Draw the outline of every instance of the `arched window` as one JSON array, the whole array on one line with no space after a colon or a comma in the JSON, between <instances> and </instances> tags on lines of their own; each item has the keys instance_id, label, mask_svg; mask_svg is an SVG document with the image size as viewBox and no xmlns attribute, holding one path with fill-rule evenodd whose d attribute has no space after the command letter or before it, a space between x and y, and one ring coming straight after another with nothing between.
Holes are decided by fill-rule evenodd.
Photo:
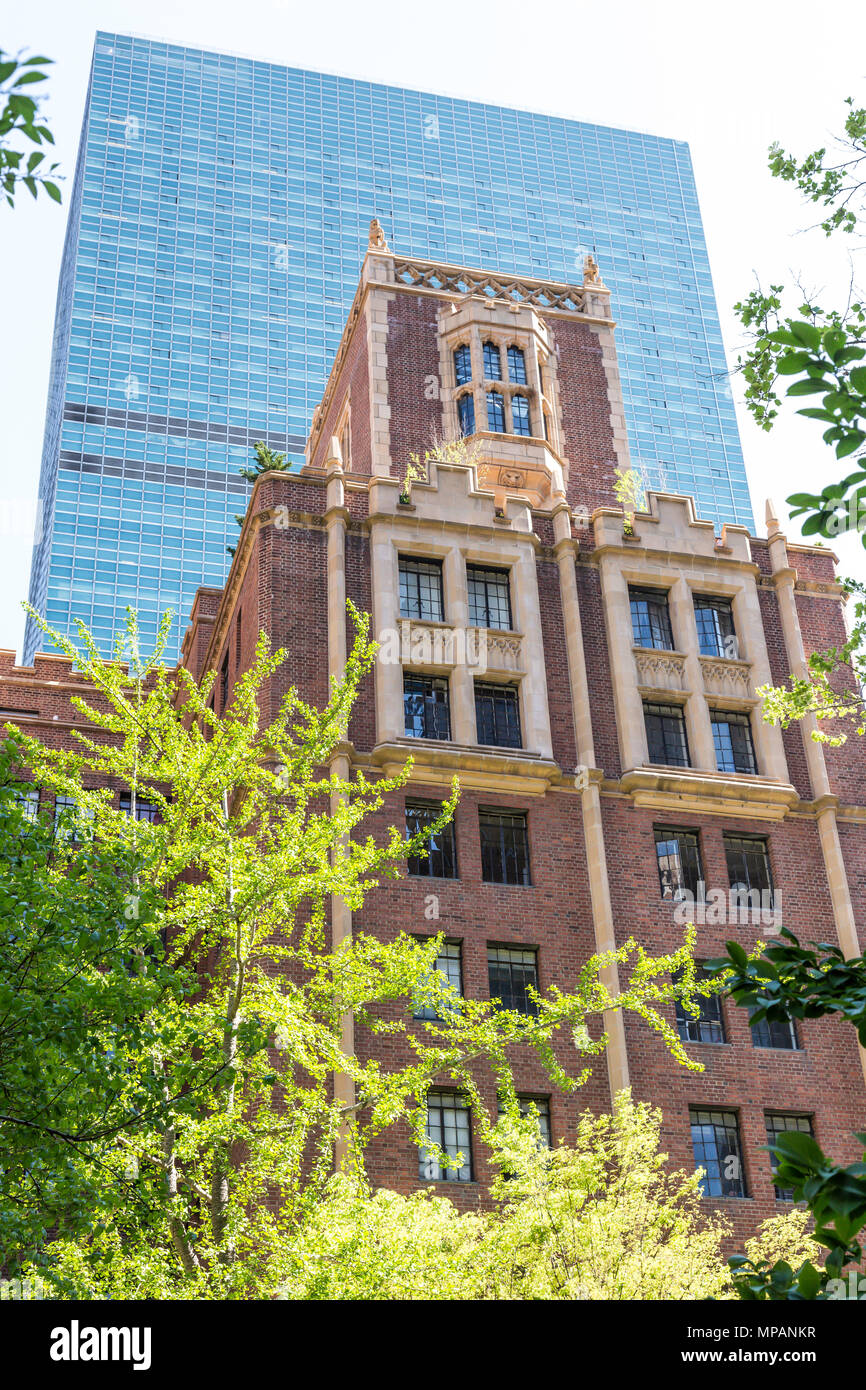
<instances>
[{"instance_id":1,"label":"arched window","mask_svg":"<svg viewBox=\"0 0 866 1390\"><path fill-rule=\"evenodd\" d=\"M529 436L531 432L530 425L529 402L527 397L515 393L512 397L512 418L513 432L517 435Z\"/></svg>"},{"instance_id":2,"label":"arched window","mask_svg":"<svg viewBox=\"0 0 866 1390\"><path fill-rule=\"evenodd\" d=\"M501 433L505 432L504 398L500 392L492 391L487 393L487 404L488 430L492 432Z\"/></svg>"},{"instance_id":3,"label":"arched window","mask_svg":"<svg viewBox=\"0 0 866 1390\"><path fill-rule=\"evenodd\" d=\"M475 417L474 400L471 392L466 392L459 397L457 403L460 432L464 437L475 433Z\"/></svg>"},{"instance_id":4,"label":"arched window","mask_svg":"<svg viewBox=\"0 0 866 1390\"><path fill-rule=\"evenodd\" d=\"M523 350L514 345L510 345L507 350L509 380L515 384L527 384L525 356Z\"/></svg>"},{"instance_id":5,"label":"arched window","mask_svg":"<svg viewBox=\"0 0 866 1390\"><path fill-rule=\"evenodd\" d=\"M466 343L456 349L453 354L455 375L457 386L470 382L472 373L470 348Z\"/></svg>"},{"instance_id":6,"label":"arched window","mask_svg":"<svg viewBox=\"0 0 866 1390\"><path fill-rule=\"evenodd\" d=\"M488 341L483 344L483 370L485 380L502 380L501 358L499 348L495 343Z\"/></svg>"}]
</instances>

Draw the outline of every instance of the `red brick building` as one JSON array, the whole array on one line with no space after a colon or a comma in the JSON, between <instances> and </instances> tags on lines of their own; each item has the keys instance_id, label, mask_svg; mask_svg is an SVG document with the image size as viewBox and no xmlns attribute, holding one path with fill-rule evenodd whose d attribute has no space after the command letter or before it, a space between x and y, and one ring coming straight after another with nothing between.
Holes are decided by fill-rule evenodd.
<instances>
[{"instance_id":1,"label":"red brick building","mask_svg":"<svg viewBox=\"0 0 866 1390\"><path fill-rule=\"evenodd\" d=\"M848 956L860 952L866 905L866 746L856 738L839 751L813 743L808 722L783 733L761 721L756 688L803 668L804 654L844 640L842 599L829 550L788 544L770 512L767 540L696 518L691 499L655 493L628 525L613 493L617 470L630 466L609 296L590 257L580 287L529 281L404 259L388 250L375 223L360 284L299 474L266 473L256 483L225 588L199 590L181 659L197 675L216 668L227 700L263 629L292 656L268 694L273 713L288 681L318 704L346 659L346 598L371 615L380 650L335 763L337 773L395 771L414 758L412 782L387 808L381 824L418 823L458 776L463 790L454 825L405 878L372 894L354 924L373 934L444 932L443 970L466 995L523 1005L526 982L568 989L586 958L634 936L655 955L681 944L683 920L698 919L698 958L718 956L731 936L750 946L783 924L805 939L837 939ZM782 1207L763 1146L774 1127L807 1127L842 1162L858 1156L852 1133L866 1122L864 1072L853 1029L829 1021L750 1030L746 1012L726 1002L678 1025L702 1073L680 1068L641 1021L611 1017L609 1049L586 1086L569 1099L555 1092L534 1056L517 1060L519 1088L547 1117L554 1142L570 1133L581 1108L610 1109L611 1093L626 1085L663 1108L665 1145L676 1165L708 1168L708 1205L724 1209L741 1235ZM42 657L27 671L0 654L0 704L62 724L61 670ZM445 1086L430 1110L437 1132L472 1150L472 1162L441 1185L461 1205L475 1202L488 1174L459 1095ZM381 1138L370 1156L373 1179L405 1191L426 1178L407 1132ZM433 449L425 480L405 483L409 460ZM335 941L353 929L345 904L332 904ZM560 1043L562 1060L575 1071L574 1043Z\"/></svg>"}]
</instances>

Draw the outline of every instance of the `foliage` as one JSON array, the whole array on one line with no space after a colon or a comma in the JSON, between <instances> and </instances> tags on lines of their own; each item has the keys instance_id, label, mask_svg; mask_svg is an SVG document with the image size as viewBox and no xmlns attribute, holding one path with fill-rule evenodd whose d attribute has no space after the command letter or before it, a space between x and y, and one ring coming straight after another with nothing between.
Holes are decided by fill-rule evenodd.
<instances>
[{"instance_id":1,"label":"foliage","mask_svg":"<svg viewBox=\"0 0 866 1390\"><path fill-rule=\"evenodd\" d=\"M787 379L786 399L810 398L796 413L825 423L824 441L833 447L837 461L857 454L855 470L827 484L819 494L799 493L788 498L794 516L804 516L803 535L831 537L855 529L866 543L866 461L861 451L866 437L866 306L853 291L846 306L826 309L802 290L797 305L784 309L784 286L774 283L767 292L758 287L734 308L752 337L747 353L739 359L745 376L747 405L763 429L771 429L781 407L780 378ZM821 225L827 234L856 231L866 182L859 176L866 156L866 108L857 108L850 97L836 163L823 147L799 160L774 143L769 152L770 174L795 185L807 200L820 205L826 213Z\"/></svg>"},{"instance_id":2,"label":"foliage","mask_svg":"<svg viewBox=\"0 0 866 1390\"><path fill-rule=\"evenodd\" d=\"M664 1300L733 1296L720 1246L729 1230L721 1216L705 1217L697 1174L665 1170L666 1155L659 1151L661 1113L646 1104L636 1104L626 1090L618 1095L613 1116L582 1115L573 1141L552 1151L539 1146L537 1123L531 1115L506 1117L497 1124L493 1145L504 1175L495 1181L491 1207L464 1213L432 1189L405 1196L389 1190L371 1191L361 1173L337 1173L327 1181L319 1199L297 1220L281 1251L270 1251L261 1284L278 1288L278 1298L297 1300ZM149 1292L158 1297L178 1296L151 1251L143 1247L131 1257L114 1233L99 1238L99 1252L84 1260L81 1245L66 1241L52 1247L53 1278L70 1294L128 1299ZM791 1260L811 1249L802 1212L767 1221L752 1246L757 1257L769 1252Z\"/></svg>"},{"instance_id":3,"label":"foliage","mask_svg":"<svg viewBox=\"0 0 866 1390\"><path fill-rule=\"evenodd\" d=\"M427 482L430 462L469 466L475 463L480 452L480 441L459 437L452 440L435 439L431 448L425 451L423 456L411 453L401 483L400 501L407 502L411 499L411 489L414 482Z\"/></svg>"},{"instance_id":4,"label":"foliage","mask_svg":"<svg viewBox=\"0 0 866 1390\"><path fill-rule=\"evenodd\" d=\"M827 1157L811 1135L792 1130L779 1135L770 1149L775 1161L777 1185L793 1190L795 1201L805 1201L815 1222L814 1239L829 1250L823 1270L818 1268L810 1254L794 1269L788 1260L749 1254L732 1259L735 1286L741 1298L778 1300L834 1297L832 1286L847 1264L859 1262L864 1252L857 1236L866 1223L866 1161L840 1168ZM708 974L726 982L736 1003L749 1009L751 1022L812 1018L839 1014L855 1026L862 1046L866 1044L866 957L846 960L838 948L825 942L803 947L789 930L782 928L783 942L764 948L762 954L749 957L738 942L727 941L727 957L705 963ZM866 1146L866 1134L857 1134L858 1141Z\"/></svg>"},{"instance_id":5,"label":"foliage","mask_svg":"<svg viewBox=\"0 0 866 1390\"><path fill-rule=\"evenodd\" d=\"M166 969L150 888L138 876L139 857L128 824L109 855L72 810L63 814L56 830L49 812L31 821L22 802L29 786L20 778L24 752L18 740L9 737L0 747L0 1086L0 1252L38 1247L47 1228L60 1222L69 1232L87 1228L92 1207L100 1202L107 1174L102 1158L84 1157L99 1150L101 1136L121 1132L134 1112L163 1104L150 1069L139 1062L152 1040L150 1015L183 998L192 986L188 971ZM122 1169L109 1196L122 1205L128 1198Z\"/></svg>"},{"instance_id":6,"label":"foliage","mask_svg":"<svg viewBox=\"0 0 866 1390\"><path fill-rule=\"evenodd\" d=\"M763 686L757 692L762 698L763 717L769 722L787 728L791 722L812 714L819 724L829 721L853 721L847 726L860 736L866 731L863 690L866 686L866 585L850 579L843 581L846 592L855 596L854 610L848 638L842 647L813 653L808 657L806 676L791 676L786 687ZM843 725L833 735L818 726L811 731L812 740L832 746L842 746L850 735Z\"/></svg>"},{"instance_id":7,"label":"foliage","mask_svg":"<svg viewBox=\"0 0 866 1390\"><path fill-rule=\"evenodd\" d=\"M213 671L197 683L183 666L173 673L139 655L135 622L105 662L82 627L82 652L57 632L50 634L92 685L93 700L73 700L82 720L71 749L52 749L19 734L20 749L33 781L80 804L94 849L125 868L132 836L135 883L148 885L149 936L166 942L158 965L196 979L196 991L167 989L145 1001L127 1054L116 1059L116 1107L101 1127L76 1136L60 1095L51 1128L38 1115L29 1133L35 1163L47 1142L76 1143L90 1202L89 1236L75 1230L37 1257L38 1270L68 1292L110 1277L113 1288L152 1288L159 1297L239 1298L270 1295L287 1276L295 1232L321 1199L332 1173L335 1144L360 1175L369 1140L397 1125L449 1167L459 1163L425 1142L427 1089L438 1079L457 1085L471 1101L477 1141L492 1144L494 1122L479 1090L479 1067L492 1066L503 1103L514 1112L516 1100L508 1059L514 1047L533 1048L555 1085L571 1092L586 1080L604 1045L603 1014L629 1008L655 1029L676 1059L697 1070L658 1005L678 996L690 1001L697 988L689 935L680 951L653 959L634 942L588 961L567 993L552 989L538 999L534 1017L474 999L453 999L434 965L440 942L402 934L388 944L360 932L332 952L326 923L333 897L355 911L381 882L397 876L454 811L456 788L433 826L409 840L395 827L374 839L364 824L411 775L411 764L392 778L341 780L327 771L333 751L343 740L355 692L375 658L366 620L352 610L357 635L342 681L333 681L325 709L308 706L291 687L276 704L272 723L262 723L262 695L280 690L287 656L260 637L252 667L235 680L230 703L217 714L213 708ZM130 788L158 810L155 822L133 822L114 808L112 791L91 788L94 778ZM630 976L615 998L602 983L601 972L616 960ZM553 1048L556 1037L574 1038L573 1065L565 1065ZM85 1068L89 1052L72 1038L69 1069ZM418 1000L433 1003L439 1018L414 1020ZM346 1045L348 1019L364 1046Z\"/></svg>"},{"instance_id":8,"label":"foliage","mask_svg":"<svg viewBox=\"0 0 866 1390\"><path fill-rule=\"evenodd\" d=\"M253 483L264 473L272 471L290 471L291 465L286 460L286 454L273 451L260 439L254 444L255 459L253 465L249 467L242 467L238 471L245 480ZM242 528L246 517L245 514L235 514L235 523ZM227 553L232 557L236 552L237 546L226 546Z\"/></svg>"},{"instance_id":9,"label":"foliage","mask_svg":"<svg viewBox=\"0 0 866 1390\"><path fill-rule=\"evenodd\" d=\"M238 470L241 476L250 482L254 482L264 473L272 471L289 471L291 465L286 462L286 454L273 451L260 439L254 444L255 462L251 467L242 468Z\"/></svg>"},{"instance_id":10,"label":"foliage","mask_svg":"<svg viewBox=\"0 0 866 1390\"><path fill-rule=\"evenodd\" d=\"M624 518L624 529L627 534L634 534L634 512L644 510L646 505L645 480L640 470L632 468L624 469L618 467L615 471L614 493L623 510Z\"/></svg>"},{"instance_id":11,"label":"foliage","mask_svg":"<svg viewBox=\"0 0 866 1390\"><path fill-rule=\"evenodd\" d=\"M54 136L40 118L40 97L31 95L33 85L47 80L47 73L39 70L54 61L42 55L24 59L20 54L14 57L0 49L0 184L7 204L12 207L18 187L23 184L35 199L40 185L55 202L61 202L61 192L57 185L48 175L53 175L58 164L44 165L45 151L39 148L30 151L12 148L9 141L20 135L32 145L54 144Z\"/></svg>"}]
</instances>

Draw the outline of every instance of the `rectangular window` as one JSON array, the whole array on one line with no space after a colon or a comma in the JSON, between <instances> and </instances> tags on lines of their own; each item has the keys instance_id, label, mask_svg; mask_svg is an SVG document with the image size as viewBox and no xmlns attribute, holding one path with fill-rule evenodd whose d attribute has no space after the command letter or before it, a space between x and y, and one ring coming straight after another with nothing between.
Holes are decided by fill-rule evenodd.
<instances>
[{"instance_id":1,"label":"rectangular window","mask_svg":"<svg viewBox=\"0 0 866 1390\"><path fill-rule=\"evenodd\" d=\"M467 565L467 576L470 625L500 630L512 630L509 570L489 569L474 565Z\"/></svg>"},{"instance_id":2,"label":"rectangular window","mask_svg":"<svg viewBox=\"0 0 866 1390\"><path fill-rule=\"evenodd\" d=\"M76 841L80 839L89 824L93 819L93 813L82 809L74 798L59 795L55 797L54 816L54 823L55 835L60 839Z\"/></svg>"},{"instance_id":3,"label":"rectangular window","mask_svg":"<svg viewBox=\"0 0 866 1390\"><path fill-rule=\"evenodd\" d=\"M427 1095L427 1137L451 1158L461 1157L461 1167L441 1167L434 1154L422 1147L419 1153L419 1177L425 1181L472 1182L472 1165L470 1108L461 1096L446 1092L434 1091Z\"/></svg>"},{"instance_id":4,"label":"rectangular window","mask_svg":"<svg viewBox=\"0 0 866 1390\"><path fill-rule=\"evenodd\" d=\"M550 1149L552 1145L552 1135L549 1098L541 1096L517 1095L520 1114L524 1116L531 1115L536 1119L539 1130L539 1149ZM498 1108L498 1115L501 1119L504 1112L501 1103Z\"/></svg>"},{"instance_id":5,"label":"rectangular window","mask_svg":"<svg viewBox=\"0 0 866 1390\"><path fill-rule=\"evenodd\" d=\"M629 595L634 645L647 648L673 650L674 646L669 614L667 593L663 590L630 588Z\"/></svg>"},{"instance_id":6,"label":"rectangular window","mask_svg":"<svg viewBox=\"0 0 866 1390\"><path fill-rule=\"evenodd\" d=\"M443 621L443 611L442 562L435 560L419 560L407 557L399 557L400 612L402 617L431 621Z\"/></svg>"},{"instance_id":7,"label":"rectangular window","mask_svg":"<svg viewBox=\"0 0 866 1390\"><path fill-rule=\"evenodd\" d=\"M455 373L455 379L458 386L468 383L471 379L472 374L471 361L471 352L468 344L461 344L454 352L453 357Z\"/></svg>"},{"instance_id":8,"label":"rectangular window","mask_svg":"<svg viewBox=\"0 0 866 1390\"><path fill-rule=\"evenodd\" d=\"M502 380L501 355L497 345L488 341L483 344L483 371L485 380Z\"/></svg>"},{"instance_id":9,"label":"rectangular window","mask_svg":"<svg viewBox=\"0 0 866 1390\"><path fill-rule=\"evenodd\" d=\"M458 995L462 995L462 950L460 942L443 942L435 963L435 968ZM417 1019L435 1020L443 1017L430 1005L426 1005L422 1002L416 1002L413 1016Z\"/></svg>"},{"instance_id":10,"label":"rectangular window","mask_svg":"<svg viewBox=\"0 0 866 1390\"><path fill-rule=\"evenodd\" d=\"M153 823L157 820L157 805L152 802L137 796L135 806L135 820L144 822ZM132 798L129 792L120 793L119 810L128 816L132 816Z\"/></svg>"},{"instance_id":11,"label":"rectangular window","mask_svg":"<svg viewBox=\"0 0 866 1390\"><path fill-rule=\"evenodd\" d=\"M645 701L643 705L648 748L649 761L653 764L688 767L690 763L683 705L664 705Z\"/></svg>"},{"instance_id":12,"label":"rectangular window","mask_svg":"<svg viewBox=\"0 0 866 1390\"><path fill-rule=\"evenodd\" d=\"M768 1144L773 1145L777 1142L778 1136L784 1132L797 1131L814 1137L813 1123L811 1117L802 1115L795 1115L776 1113L765 1113L765 1121ZM775 1184L775 1196L777 1200L788 1201L794 1201L793 1189L781 1188ZM776 1155L770 1154L771 1166L774 1176L777 1168Z\"/></svg>"},{"instance_id":13,"label":"rectangular window","mask_svg":"<svg viewBox=\"0 0 866 1390\"><path fill-rule=\"evenodd\" d=\"M455 836L453 820L428 838L428 850L425 856L409 856L407 866L409 874L419 876L451 878L457 878ZM405 809L407 837L413 837L434 821L441 811L441 804L421 801L412 802L407 801Z\"/></svg>"},{"instance_id":14,"label":"rectangular window","mask_svg":"<svg viewBox=\"0 0 866 1390\"><path fill-rule=\"evenodd\" d=\"M220 669L220 699L221 711L225 712L228 696L229 672L229 652L226 650Z\"/></svg>"},{"instance_id":15,"label":"rectangular window","mask_svg":"<svg viewBox=\"0 0 866 1390\"><path fill-rule=\"evenodd\" d=\"M467 392L460 396L457 403L460 431L463 436L468 436L475 433L475 410L473 394Z\"/></svg>"},{"instance_id":16,"label":"rectangular window","mask_svg":"<svg viewBox=\"0 0 866 1390\"><path fill-rule=\"evenodd\" d=\"M694 595L694 607L700 651L702 655L724 657L737 659L737 646L731 601L726 599Z\"/></svg>"},{"instance_id":17,"label":"rectangular window","mask_svg":"<svg viewBox=\"0 0 866 1390\"><path fill-rule=\"evenodd\" d=\"M676 1020L679 1036L684 1041L700 1043L722 1043L726 1042L721 1000L720 994L706 997L695 996L700 1011L698 1017L687 1011L679 998L675 1002ZM697 965L696 976L700 979L707 978L706 970Z\"/></svg>"},{"instance_id":18,"label":"rectangular window","mask_svg":"<svg viewBox=\"0 0 866 1390\"><path fill-rule=\"evenodd\" d=\"M528 398L522 395L515 394L512 398L511 404L512 408L512 430L515 435L530 437L531 431L529 405Z\"/></svg>"},{"instance_id":19,"label":"rectangular window","mask_svg":"<svg viewBox=\"0 0 866 1390\"><path fill-rule=\"evenodd\" d=\"M710 709L710 715L718 771L751 774L757 773L757 768L752 738L750 718L746 713Z\"/></svg>"},{"instance_id":20,"label":"rectangular window","mask_svg":"<svg viewBox=\"0 0 866 1390\"><path fill-rule=\"evenodd\" d=\"M527 985L538 989L537 951L532 949L498 946L488 946L488 973L490 997L502 1007L524 1014L533 1015L537 1014L537 1005L527 992Z\"/></svg>"},{"instance_id":21,"label":"rectangular window","mask_svg":"<svg viewBox=\"0 0 866 1390\"><path fill-rule=\"evenodd\" d=\"M488 427L489 432L505 433L504 399L501 393L493 391L487 393L487 405Z\"/></svg>"},{"instance_id":22,"label":"rectangular window","mask_svg":"<svg viewBox=\"0 0 866 1390\"><path fill-rule=\"evenodd\" d=\"M684 891L690 892L695 899L698 895L698 883L703 880L703 874L698 833L691 831L685 831L657 826L654 831L661 895L664 900L681 901Z\"/></svg>"},{"instance_id":23,"label":"rectangular window","mask_svg":"<svg viewBox=\"0 0 866 1390\"><path fill-rule=\"evenodd\" d=\"M747 1196L737 1113L732 1111L716 1110L692 1110L690 1114L692 1138L696 1166L705 1170L701 1183L702 1195L713 1197L743 1197Z\"/></svg>"},{"instance_id":24,"label":"rectangular window","mask_svg":"<svg viewBox=\"0 0 866 1390\"><path fill-rule=\"evenodd\" d=\"M522 747L518 690L516 686L476 681L475 687L476 735L479 744L515 748Z\"/></svg>"},{"instance_id":25,"label":"rectangular window","mask_svg":"<svg viewBox=\"0 0 866 1390\"><path fill-rule=\"evenodd\" d=\"M513 345L507 348L507 356L509 380L515 384L527 384L525 356L523 350Z\"/></svg>"},{"instance_id":26,"label":"rectangular window","mask_svg":"<svg viewBox=\"0 0 866 1390\"><path fill-rule=\"evenodd\" d=\"M13 791L14 801L20 810L24 819L33 824L37 819L40 797L39 789L34 787L20 786L14 786Z\"/></svg>"},{"instance_id":27,"label":"rectangular window","mask_svg":"<svg viewBox=\"0 0 866 1390\"><path fill-rule=\"evenodd\" d=\"M530 885L530 868L526 812L519 812L481 809L479 815L482 862L482 876L483 882L520 885Z\"/></svg>"},{"instance_id":28,"label":"rectangular window","mask_svg":"<svg viewBox=\"0 0 866 1390\"><path fill-rule=\"evenodd\" d=\"M773 889L767 840L761 837L724 834L723 836L730 887L734 889L772 893Z\"/></svg>"},{"instance_id":29,"label":"rectangular window","mask_svg":"<svg viewBox=\"0 0 866 1390\"><path fill-rule=\"evenodd\" d=\"M770 1021L765 1019L759 1022L750 1024L753 1047L789 1050L798 1050L798 1043L795 1025L792 1020Z\"/></svg>"},{"instance_id":30,"label":"rectangular window","mask_svg":"<svg viewBox=\"0 0 866 1390\"><path fill-rule=\"evenodd\" d=\"M450 740L450 712L448 679L404 673L404 724L405 736L443 740Z\"/></svg>"}]
</instances>

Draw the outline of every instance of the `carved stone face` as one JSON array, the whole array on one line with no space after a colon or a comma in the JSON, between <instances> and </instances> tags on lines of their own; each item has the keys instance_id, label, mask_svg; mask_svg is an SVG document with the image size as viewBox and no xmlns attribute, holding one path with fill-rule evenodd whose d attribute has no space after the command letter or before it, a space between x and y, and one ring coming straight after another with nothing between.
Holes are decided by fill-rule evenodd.
<instances>
[{"instance_id":1,"label":"carved stone face","mask_svg":"<svg viewBox=\"0 0 866 1390\"><path fill-rule=\"evenodd\" d=\"M500 469L499 479L500 485L504 487L518 489L523 488L526 484L526 475L518 470Z\"/></svg>"}]
</instances>

